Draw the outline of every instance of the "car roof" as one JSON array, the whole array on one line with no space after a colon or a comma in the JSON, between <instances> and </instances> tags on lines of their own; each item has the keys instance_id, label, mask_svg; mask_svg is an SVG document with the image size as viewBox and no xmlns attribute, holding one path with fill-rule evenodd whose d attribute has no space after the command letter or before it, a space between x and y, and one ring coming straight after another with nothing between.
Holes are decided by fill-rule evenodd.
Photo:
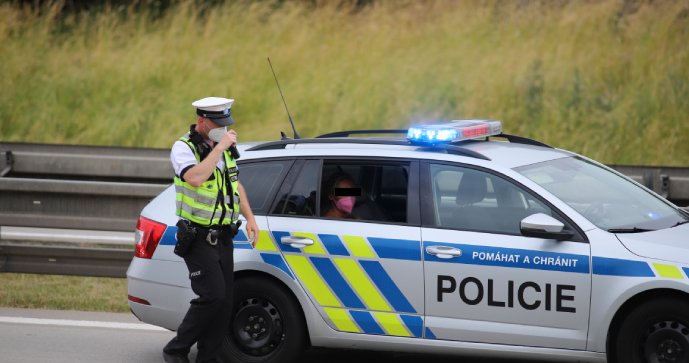
<instances>
[{"instance_id":1,"label":"car roof","mask_svg":"<svg viewBox=\"0 0 689 363\"><path fill-rule=\"evenodd\" d=\"M487 140L473 140L436 147L413 145L401 138L361 137L331 137L327 138L293 139L285 139L277 141L244 143L240 145L240 151L248 158L275 157L322 156L379 157L414 158L420 159L454 161L482 164L479 160L509 168L512 168L575 155L571 152L553 148L534 140L517 137L509 141Z\"/></svg>"},{"instance_id":2,"label":"car roof","mask_svg":"<svg viewBox=\"0 0 689 363\"><path fill-rule=\"evenodd\" d=\"M513 168L542 162L557 159L574 155L574 153L559 149L541 146L513 143L501 141L488 141L486 142L472 142L466 147L488 157L494 162L509 168Z\"/></svg>"}]
</instances>

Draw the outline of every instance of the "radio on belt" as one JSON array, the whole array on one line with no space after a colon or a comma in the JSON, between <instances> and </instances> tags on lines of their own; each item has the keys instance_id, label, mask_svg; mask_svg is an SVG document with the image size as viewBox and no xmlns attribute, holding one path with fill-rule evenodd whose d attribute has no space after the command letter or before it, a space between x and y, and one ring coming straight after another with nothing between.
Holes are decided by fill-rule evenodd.
<instances>
[{"instance_id":1,"label":"radio on belt","mask_svg":"<svg viewBox=\"0 0 689 363\"><path fill-rule=\"evenodd\" d=\"M500 121L490 120L454 120L446 123L413 126L408 129L407 139L411 144L428 145L447 144L472 139L482 138L502 134L502 125Z\"/></svg>"}]
</instances>

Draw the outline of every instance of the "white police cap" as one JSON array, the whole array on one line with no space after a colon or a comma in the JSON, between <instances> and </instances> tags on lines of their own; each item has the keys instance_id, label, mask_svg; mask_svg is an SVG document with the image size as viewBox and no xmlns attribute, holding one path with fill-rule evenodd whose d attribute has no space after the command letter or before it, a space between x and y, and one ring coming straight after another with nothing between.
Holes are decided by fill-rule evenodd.
<instances>
[{"instance_id":1,"label":"white police cap","mask_svg":"<svg viewBox=\"0 0 689 363\"><path fill-rule=\"evenodd\" d=\"M192 103L192 106L197 107L197 115L210 119L218 125L223 126L233 125L234 121L230 114L230 110L234 100L220 97L205 97L207 98L200 99Z\"/></svg>"}]
</instances>

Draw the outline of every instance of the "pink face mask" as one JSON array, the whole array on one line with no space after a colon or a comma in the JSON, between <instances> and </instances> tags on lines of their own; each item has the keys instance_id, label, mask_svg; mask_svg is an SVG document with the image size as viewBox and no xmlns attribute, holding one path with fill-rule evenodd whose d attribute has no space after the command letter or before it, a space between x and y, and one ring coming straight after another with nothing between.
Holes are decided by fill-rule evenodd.
<instances>
[{"instance_id":1,"label":"pink face mask","mask_svg":"<svg viewBox=\"0 0 689 363\"><path fill-rule=\"evenodd\" d=\"M348 214L352 212L355 202L356 198L352 196L344 196L346 197L341 197L337 199L335 205L337 209Z\"/></svg>"}]
</instances>

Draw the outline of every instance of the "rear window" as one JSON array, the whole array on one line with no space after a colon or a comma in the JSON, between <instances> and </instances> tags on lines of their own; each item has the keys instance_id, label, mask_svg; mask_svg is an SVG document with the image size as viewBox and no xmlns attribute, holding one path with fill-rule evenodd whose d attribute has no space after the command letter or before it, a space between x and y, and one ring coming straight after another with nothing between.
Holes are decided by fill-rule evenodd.
<instances>
[{"instance_id":1,"label":"rear window","mask_svg":"<svg viewBox=\"0 0 689 363\"><path fill-rule=\"evenodd\" d=\"M239 179L245 190L251 206L252 211L256 214L267 214L270 202L281 183L292 162L289 160L274 160L268 161L245 163L240 164L239 169Z\"/></svg>"}]
</instances>

